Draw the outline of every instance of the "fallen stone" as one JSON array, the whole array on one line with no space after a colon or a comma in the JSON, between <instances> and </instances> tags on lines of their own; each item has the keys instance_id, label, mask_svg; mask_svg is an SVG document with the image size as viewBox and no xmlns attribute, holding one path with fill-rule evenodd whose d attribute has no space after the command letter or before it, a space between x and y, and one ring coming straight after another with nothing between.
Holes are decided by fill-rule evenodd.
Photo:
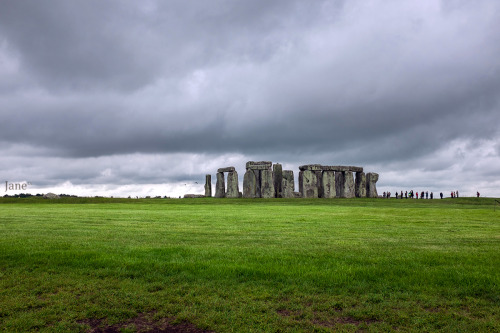
<instances>
[{"instance_id":1,"label":"fallen stone","mask_svg":"<svg viewBox=\"0 0 500 333\"><path fill-rule=\"evenodd\" d=\"M220 168L219 168L217 172L231 172L235 171L235 167L231 166L230 167Z\"/></svg>"},{"instance_id":2,"label":"fallen stone","mask_svg":"<svg viewBox=\"0 0 500 333\"><path fill-rule=\"evenodd\" d=\"M60 199L60 196L54 193L46 193L48 194L44 194L43 197L43 198L48 199Z\"/></svg>"},{"instance_id":3,"label":"fallen stone","mask_svg":"<svg viewBox=\"0 0 500 333\"><path fill-rule=\"evenodd\" d=\"M194 194L186 194L185 193L184 198L204 198L205 196L206 195Z\"/></svg>"}]
</instances>

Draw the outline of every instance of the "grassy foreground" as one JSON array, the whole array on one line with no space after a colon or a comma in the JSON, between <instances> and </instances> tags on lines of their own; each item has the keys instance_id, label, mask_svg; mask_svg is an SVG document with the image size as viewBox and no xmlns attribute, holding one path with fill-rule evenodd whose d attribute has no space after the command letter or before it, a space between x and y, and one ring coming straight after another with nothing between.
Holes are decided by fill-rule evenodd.
<instances>
[{"instance_id":1,"label":"grassy foreground","mask_svg":"<svg viewBox=\"0 0 500 333\"><path fill-rule=\"evenodd\" d=\"M167 322L217 332L336 331L466 331L483 332L500 331L500 206L494 210L493 199L464 198L439 200L330 199L277 199L271 200L219 199L147 200L67 198L58 200L0 198L0 331L85 332L102 330L131 332ZM136 318L143 318L149 326L140 324Z\"/></svg>"}]
</instances>

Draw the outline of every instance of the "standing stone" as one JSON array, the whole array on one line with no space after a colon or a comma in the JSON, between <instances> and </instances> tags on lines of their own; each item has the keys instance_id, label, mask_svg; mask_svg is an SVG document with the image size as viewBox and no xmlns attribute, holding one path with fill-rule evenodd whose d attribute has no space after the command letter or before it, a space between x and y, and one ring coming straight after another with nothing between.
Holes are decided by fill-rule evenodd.
<instances>
[{"instance_id":1,"label":"standing stone","mask_svg":"<svg viewBox=\"0 0 500 333\"><path fill-rule=\"evenodd\" d=\"M249 169L245 172L244 176L243 185L243 197L246 198L256 198L257 185L256 183L257 179L255 176L254 170Z\"/></svg>"},{"instance_id":2,"label":"standing stone","mask_svg":"<svg viewBox=\"0 0 500 333\"><path fill-rule=\"evenodd\" d=\"M379 175L376 173L367 173L366 176L366 193L367 197L372 198L377 198L378 196L376 187L376 183L379 179Z\"/></svg>"},{"instance_id":3,"label":"standing stone","mask_svg":"<svg viewBox=\"0 0 500 333\"><path fill-rule=\"evenodd\" d=\"M271 170L261 170L261 197L264 198L274 198L275 196L273 173Z\"/></svg>"},{"instance_id":4,"label":"standing stone","mask_svg":"<svg viewBox=\"0 0 500 333\"><path fill-rule=\"evenodd\" d=\"M336 197L335 176L335 172L333 171L324 171L322 175L322 179L323 195L324 198L334 198Z\"/></svg>"},{"instance_id":5,"label":"standing stone","mask_svg":"<svg viewBox=\"0 0 500 333\"><path fill-rule=\"evenodd\" d=\"M212 196L212 192L211 175L209 174L206 175L205 190L205 197L210 197Z\"/></svg>"},{"instance_id":6,"label":"standing stone","mask_svg":"<svg viewBox=\"0 0 500 333\"><path fill-rule=\"evenodd\" d=\"M304 170L302 176L303 180L302 181L303 190L301 191L304 198L318 198L318 181L317 177L316 172L308 170Z\"/></svg>"},{"instance_id":7,"label":"standing stone","mask_svg":"<svg viewBox=\"0 0 500 333\"><path fill-rule=\"evenodd\" d=\"M224 174L223 172L219 172L217 173L216 188L215 197L218 198L224 198L225 196L225 187Z\"/></svg>"},{"instance_id":8,"label":"standing stone","mask_svg":"<svg viewBox=\"0 0 500 333\"><path fill-rule=\"evenodd\" d=\"M299 185L299 192L301 195L301 197L304 197L303 192L303 171L299 171L299 177L298 181Z\"/></svg>"},{"instance_id":9,"label":"standing stone","mask_svg":"<svg viewBox=\"0 0 500 333\"><path fill-rule=\"evenodd\" d=\"M339 171L336 171L335 174L335 181L336 193L336 197L341 198L345 197L344 196L344 191L345 189L343 185L344 183L344 176L343 172Z\"/></svg>"},{"instance_id":10,"label":"standing stone","mask_svg":"<svg viewBox=\"0 0 500 333\"><path fill-rule=\"evenodd\" d=\"M364 172L356 172L355 185L355 195L356 197L361 198L366 197L366 176Z\"/></svg>"},{"instance_id":11,"label":"standing stone","mask_svg":"<svg viewBox=\"0 0 500 333\"><path fill-rule=\"evenodd\" d=\"M227 179L227 190L226 197L229 198L238 198L239 196L239 192L238 175L236 171L230 171L232 172L228 172Z\"/></svg>"},{"instance_id":12,"label":"standing stone","mask_svg":"<svg viewBox=\"0 0 500 333\"><path fill-rule=\"evenodd\" d=\"M314 171L315 175L316 175L316 179L318 191L318 196L319 198L323 198L324 197L323 180L323 171L317 170L319 171Z\"/></svg>"},{"instance_id":13,"label":"standing stone","mask_svg":"<svg viewBox=\"0 0 500 333\"><path fill-rule=\"evenodd\" d=\"M351 171L347 171L343 173L344 175L344 197L347 198L353 198L355 197L354 184L354 179L353 174Z\"/></svg>"},{"instance_id":14,"label":"standing stone","mask_svg":"<svg viewBox=\"0 0 500 333\"><path fill-rule=\"evenodd\" d=\"M262 181L261 170L255 169L249 171L251 171L254 173L256 180L256 188L255 197L257 198L261 198L262 196L261 190L262 184L261 186Z\"/></svg>"},{"instance_id":15,"label":"standing stone","mask_svg":"<svg viewBox=\"0 0 500 333\"><path fill-rule=\"evenodd\" d=\"M294 175L292 170L284 170L282 174L282 197L285 198L291 198L295 197L294 194L295 187L294 186Z\"/></svg>"},{"instance_id":16,"label":"standing stone","mask_svg":"<svg viewBox=\"0 0 500 333\"><path fill-rule=\"evenodd\" d=\"M275 193L275 197L278 198L282 198L282 182L283 176L282 165L277 163L273 165L274 183Z\"/></svg>"}]
</instances>

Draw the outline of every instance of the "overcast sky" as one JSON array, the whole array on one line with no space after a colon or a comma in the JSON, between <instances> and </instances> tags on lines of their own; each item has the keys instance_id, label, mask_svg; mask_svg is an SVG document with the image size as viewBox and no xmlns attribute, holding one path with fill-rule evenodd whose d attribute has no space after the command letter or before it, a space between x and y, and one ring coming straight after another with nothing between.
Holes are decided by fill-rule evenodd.
<instances>
[{"instance_id":1,"label":"overcast sky","mask_svg":"<svg viewBox=\"0 0 500 333\"><path fill-rule=\"evenodd\" d=\"M58 0L44 1L4 0L0 2L0 173L4 182L30 182L28 192L126 196L162 195L177 196L186 193L203 193L204 174L211 174L214 181L217 168L235 165L242 183L246 160L278 162L298 175L298 165L314 163L363 166L367 172L379 172L378 192L402 190L459 191L464 195L500 196L500 0L398 1L357 0L341 1L237 1L233 0L189 1Z\"/></svg>"}]
</instances>

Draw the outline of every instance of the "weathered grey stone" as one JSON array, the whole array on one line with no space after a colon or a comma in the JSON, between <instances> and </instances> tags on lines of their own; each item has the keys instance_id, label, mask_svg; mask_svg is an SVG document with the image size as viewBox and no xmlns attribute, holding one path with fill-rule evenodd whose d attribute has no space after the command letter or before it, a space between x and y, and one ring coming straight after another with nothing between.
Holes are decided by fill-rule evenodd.
<instances>
[{"instance_id":1,"label":"weathered grey stone","mask_svg":"<svg viewBox=\"0 0 500 333\"><path fill-rule=\"evenodd\" d=\"M282 198L282 182L283 176L282 165L278 163L277 163L273 165L274 182L275 194L276 199L277 198Z\"/></svg>"},{"instance_id":2,"label":"weathered grey stone","mask_svg":"<svg viewBox=\"0 0 500 333\"><path fill-rule=\"evenodd\" d=\"M318 198L318 182L317 175L314 171L308 170L304 170L302 176L303 179L302 184L303 188L301 192L302 192L302 196L305 198Z\"/></svg>"},{"instance_id":3,"label":"weathered grey stone","mask_svg":"<svg viewBox=\"0 0 500 333\"><path fill-rule=\"evenodd\" d=\"M301 193L301 197L303 197L303 171L299 171L299 177L298 181L299 187L299 193Z\"/></svg>"},{"instance_id":4,"label":"weathered grey stone","mask_svg":"<svg viewBox=\"0 0 500 333\"><path fill-rule=\"evenodd\" d=\"M43 198L48 199L60 199L60 196L54 193L47 193L43 195Z\"/></svg>"},{"instance_id":5,"label":"weathered grey stone","mask_svg":"<svg viewBox=\"0 0 500 333\"><path fill-rule=\"evenodd\" d=\"M186 194L185 193L184 198L204 198L205 196L206 195L194 194Z\"/></svg>"},{"instance_id":6,"label":"weathered grey stone","mask_svg":"<svg viewBox=\"0 0 500 333\"><path fill-rule=\"evenodd\" d=\"M345 197L344 196L344 176L343 172L339 171L336 171L335 174L335 183L336 193L336 197L341 198Z\"/></svg>"},{"instance_id":7,"label":"weathered grey stone","mask_svg":"<svg viewBox=\"0 0 500 333\"><path fill-rule=\"evenodd\" d=\"M302 198L302 194L299 192L293 192L294 198Z\"/></svg>"},{"instance_id":8,"label":"weathered grey stone","mask_svg":"<svg viewBox=\"0 0 500 333\"><path fill-rule=\"evenodd\" d=\"M239 196L239 192L238 175L236 171L230 171L232 172L228 172L227 179L227 188L226 197L229 198L238 198Z\"/></svg>"},{"instance_id":9,"label":"weathered grey stone","mask_svg":"<svg viewBox=\"0 0 500 333\"><path fill-rule=\"evenodd\" d=\"M282 197L285 198L293 198L294 196L294 189L295 191L294 182L294 175L292 170L284 170L282 174Z\"/></svg>"},{"instance_id":10,"label":"weathered grey stone","mask_svg":"<svg viewBox=\"0 0 500 333\"><path fill-rule=\"evenodd\" d=\"M366 176L364 172L356 172L355 185L355 195L356 197L361 198L366 197Z\"/></svg>"},{"instance_id":11,"label":"weathered grey stone","mask_svg":"<svg viewBox=\"0 0 500 333\"><path fill-rule=\"evenodd\" d=\"M376 173L367 173L366 176L366 193L367 197L372 198L377 198L378 196L376 187L376 183L379 179L379 175Z\"/></svg>"},{"instance_id":12,"label":"weathered grey stone","mask_svg":"<svg viewBox=\"0 0 500 333\"><path fill-rule=\"evenodd\" d=\"M347 172L343 172L344 176L344 197L349 198L353 198L355 197L354 184L354 180L353 173L349 171L345 171Z\"/></svg>"},{"instance_id":13,"label":"weathered grey stone","mask_svg":"<svg viewBox=\"0 0 500 333\"><path fill-rule=\"evenodd\" d=\"M336 197L335 176L335 172L333 171L324 171L322 175L323 195L324 198L334 198Z\"/></svg>"},{"instance_id":14,"label":"weathered grey stone","mask_svg":"<svg viewBox=\"0 0 500 333\"><path fill-rule=\"evenodd\" d=\"M259 170L270 170L272 166L272 162L268 161L261 161L257 162L253 161L248 161L246 164L246 169Z\"/></svg>"},{"instance_id":15,"label":"weathered grey stone","mask_svg":"<svg viewBox=\"0 0 500 333\"><path fill-rule=\"evenodd\" d=\"M269 170L261 170L261 197L264 198L275 198L274 181L273 172Z\"/></svg>"},{"instance_id":16,"label":"weathered grey stone","mask_svg":"<svg viewBox=\"0 0 500 333\"><path fill-rule=\"evenodd\" d=\"M315 171L341 171L362 172L363 168L362 167L350 166L328 166L317 164L307 164L309 165L305 165L299 166L299 170L302 171L308 170Z\"/></svg>"},{"instance_id":17,"label":"weathered grey stone","mask_svg":"<svg viewBox=\"0 0 500 333\"><path fill-rule=\"evenodd\" d=\"M219 172L217 173L216 188L215 197L218 198L224 198L225 196L225 185L224 174L223 172Z\"/></svg>"},{"instance_id":18,"label":"weathered grey stone","mask_svg":"<svg viewBox=\"0 0 500 333\"><path fill-rule=\"evenodd\" d=\"M204 186L205 192L205 197L211 197L212 195L212 191L211 176L212 175L208 174L206 176L205 188Z\"/></svg>"},{"instance_id":19,"label":"weathered grey stone","mask_svg":"<svg viewBox=\"0 0 500 333\"><path fill-rule=\"evenodd\" d=\"M262 178L261 174L262 170L253 170L249 169L254 173L256 180L256 189L255 196L256 198L260 198L262 197L261 192L262 182Z\"/></svg>"},{"instance_id":20,"label":"weathered grey stone","mask_svg":"<svg viewBox=\"0 0 500 333\"><path fill-rule=\"evenodd\" d=\"M231 172L235 171L235 167L231 166L230 167L220 168L219 168L217 172Z\"/></svg>"},{"instance_id":21,"label":"weathered grey stone","mask_svg":"<svg viewBox=\"0 0 500 333\"><path fill-rule=\"evenodd\" d=\"M318 198L323 198L324 196L323 190L324 192L323 185L323 180L322 182L323 176L323 171L314 171L315 175L316 173L317 182L318 194Z\"/></svg>"},{"instance_id":22,"label":"weathered grey stone","mask_svg":"<svg viewBox=\"0 0 500 333\"><path fill-rule=\"evenodd\" d=\"M243 186L243 197L246 198L256 198L257 184L256 185L257 178L256 180L255 174L253 170L247 170L244 175Z\"/></svg>"},{"instance_id":23,"label":"weathered grey stone","mask_svg":"<svg viewBox=\"0 0 500 333\"><path fill-rule=\"evenodd\" d=\"M323 166L319 164L307 164L309 165L305 165L299 166L299 170L302 171L307 171L305 170L314 171L321 171L323 170Z\"/></svg>"}]
</instances>

